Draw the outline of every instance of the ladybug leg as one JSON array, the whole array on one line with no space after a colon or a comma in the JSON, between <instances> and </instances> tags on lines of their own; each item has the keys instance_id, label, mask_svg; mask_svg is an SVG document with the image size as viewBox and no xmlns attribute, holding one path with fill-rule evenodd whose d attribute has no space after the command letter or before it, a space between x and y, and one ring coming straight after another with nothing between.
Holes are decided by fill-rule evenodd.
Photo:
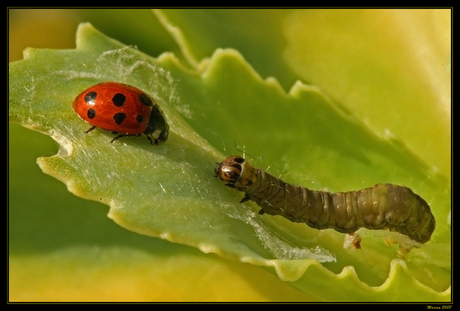
<instances>
[{"instance_id":1,"label":"ladybug leg","mask_svg":"<svg viewBox=\"0 0 460 311\"><path fill-rule=\"evenodd\" d=\"M87 133L95 129L96 127L97 126L92 126L91 128L84 132Z\"/></svg>"},{"instance_id":2,"label":"ladybug leg","mask_svg":"<svg viewBox=\"0 0 460 311\"><path fill-rule=\"evenodd\" d=\"M153 142L150 136L147 136L147 138L149 141L152 146L153 144ZM158 145L158 142L156 138L155 141L155 145Z\"/></svg>"},{"instance_id":3,"label":"ladybug leg","mask_svg":"<svg viewBox=\"0 0 460 311\"><path fill-rule=\"evenodd\" d=\"M120 134L117 133L119 132L112 132L113 134L119 134L114 138L109 142L112 143L122 137L132 136L136 136L137 137L141 135L142 134ZM148 137L151 144L152 144L152 142L150 138L151 137Z\"/></svg>"},{"instance_id":4,"label":"ladybug leg","mask_svg":"<svg viewBox=\"0 0 460 311\"><path fill-rule=\"evenodd\" d=\"M129 136L125 134L120 134L118 135L109 142L112 143L122 137Z\"/></svg>"}]
</instances>

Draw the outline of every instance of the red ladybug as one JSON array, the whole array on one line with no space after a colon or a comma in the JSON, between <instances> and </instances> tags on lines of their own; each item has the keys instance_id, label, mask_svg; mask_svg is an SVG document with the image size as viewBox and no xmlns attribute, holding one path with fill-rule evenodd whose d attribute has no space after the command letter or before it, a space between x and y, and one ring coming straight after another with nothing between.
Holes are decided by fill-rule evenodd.
<instances>
[{"instance_id":1,"label":"red ladybug","mask_svg":"<svg viewBox=\"0 0 460 311\"><path fill-rule=\"evenodd\" d=\"M144 133L152 145L152 136L156 145L167 140L169 132L169 127L163 113L155 100L144 92L135 87L120 83L114 82L103 82L90 87L77 96L73 103L73 107L77 114L84 120L93 126L85 132L87 133L97 127L110 131L114 134L119 134L110 141L112 142L124 136L139 136Z\"/></svg>"}]
</instances>

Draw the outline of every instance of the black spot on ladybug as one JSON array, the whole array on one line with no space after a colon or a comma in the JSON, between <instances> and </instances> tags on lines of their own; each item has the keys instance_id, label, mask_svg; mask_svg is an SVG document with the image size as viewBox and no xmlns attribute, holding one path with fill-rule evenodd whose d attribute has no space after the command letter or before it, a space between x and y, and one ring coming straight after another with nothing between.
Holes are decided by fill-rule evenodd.
<instances>
[{"instance_id":1,"label":"black spot on ladybug","mask_svg":"<svg viewBox=\"0 0 460 311\"><path fill-rule=\"evenodd\" d=\"M118 93L113 96L112 101L113 102L115 106L120 107L124 105L126 99L125 95L121 94L122 93Z\"/></svg>"},{"instance_id":2,"label":"black spot on ladybug","mask_svg":"<svg viewBox=\"0 0 460 311\"><path fill-rule=\"evenodd\" d=\"M97 93L93 91L91 91L87 93L84 98L84 101L90 105L94 105L95 99L96 101Z\"/></svg>"},{"instance_id":3,"label":"black spot on ladybug","mask_svg":"<svg viewBox=\"0 0 460 311\"><path fill-rule=\"evenodd\" d=\"M116 113L113 117L113 118L115 121L115 123L119 125L123 123L124 119L126 118L126 114L124 113Z\"/></svg>"},{"instance_id":4,"label":"black spot on ladybug","mask_svg":"<svg viewBox=\"0 0 460 311\"><path fill-rule=\"evenodd\" d=\"M89 110L88 108L87 115L89 119L93 119L96 115L96 111L94 109L90 108Z\"/></svg>"},{"instance_id":5,"label":"black spot on ladybug","mask_svg":"<svg viewBox=\"0 0 460 311\"><path fill-rule=\"evenodd\" d=\"M140 94L139 97L140 102L145 105L149 106L153 106L153 104L150 98L145 94Z\"/></svg>"},{"instance_id":6,"label":"black spot on ladybug","mask_svg":"<svg viewBox=\"0 0 460 311\"><path fill-rule=\"evenodd\" d=\"M140 115L139 114L136 118L136 120L138 123L142 123L144 118Z\"/></svg>"}]
</instances>

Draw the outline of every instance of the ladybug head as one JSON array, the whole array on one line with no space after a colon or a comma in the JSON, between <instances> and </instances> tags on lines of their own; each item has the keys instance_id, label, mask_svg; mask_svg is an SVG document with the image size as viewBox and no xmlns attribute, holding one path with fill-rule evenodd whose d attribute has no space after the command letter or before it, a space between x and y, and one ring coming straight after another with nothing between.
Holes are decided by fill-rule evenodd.
<instances>
[{"instance_id":1,"label":"ladybug head","mask_svg":"<svg viewBox=\"0 0 460 311\"><path fill-rule=\"evenodd\" d=\"M164 142L168 139L169 133L169 127L167 123L163 113L158 105L154 105L152 110L147 128L143 133L148 136L152 136L155 140L155 144L158 145L159 142Z\"/></svg>"}]
</instances>

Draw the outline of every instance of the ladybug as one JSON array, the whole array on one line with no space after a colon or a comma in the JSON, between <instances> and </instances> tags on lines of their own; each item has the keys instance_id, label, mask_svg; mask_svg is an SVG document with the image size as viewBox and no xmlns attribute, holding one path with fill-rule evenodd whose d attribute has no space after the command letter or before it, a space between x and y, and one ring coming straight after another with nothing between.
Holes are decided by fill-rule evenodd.
<instances>
[{"instance_id":1,"label":"ladybug","mask_svg":"<svg viewBox=\"0 0 460 311\"><path fill-rule=\"evenodd\" d=\"M122 137L129 136L139 136L144 133L152 145L152 136L156 145L167 140L169 132L169 127L162 111L154 99L139 89L132 86L121 83L113 82L104 82L91 86L85 90L76 97L73 103L73 107L78 116L93 126L85 132L87 133L98 127L118 135L110 141L112 142Z\"/></svg>"}]
</instances>

